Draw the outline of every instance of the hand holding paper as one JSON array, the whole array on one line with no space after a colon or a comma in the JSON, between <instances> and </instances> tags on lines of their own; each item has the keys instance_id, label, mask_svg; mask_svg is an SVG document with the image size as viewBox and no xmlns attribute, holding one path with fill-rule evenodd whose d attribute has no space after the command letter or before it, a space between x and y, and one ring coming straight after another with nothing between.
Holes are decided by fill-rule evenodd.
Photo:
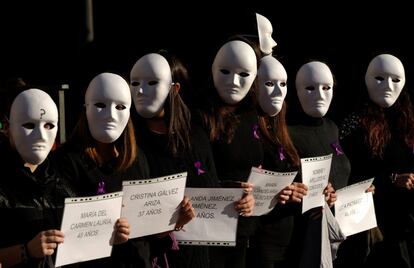
<instances>
[{"instance_id":1,"label":"hand holding paper","mask_svg":"<svg viewBox=\"0 0 414 268\"><path fill-rule=\"evenodd\" d=\"M299 182L294 182L292 183L293 189L292 194L290 199L292 202L296 202L298 203L302 202L303 197L307 195L308 191L308 187L304 184Z\"/></svg>"},{"instance_id":2,"label":"hand holding paper","mask_svg":"<svg viewBox=\"0 0 414 268\"><path fill-rule=\"evenodd\" d=\"M373 228L377 226L374 204L372 196L372 192L367 192L367 188L372 185L373 179L369 179L343 188L336 191L338 199L335 203L335 216L344 234L348 236L360 232Z\"/></svg>"},{"instance_id":3,"label":"hand holding paper","mask_svg":"<svg viewBox=\"0 0 414 268\"><path fill-rule=\"evenodd\" d=\"M248 217L253 215L253 212L255 204L255 200L253 195L251 194L253 193L245 193L244 191L243 197L239 200L235 202L235 207L236 211L238 211L240 216Z\"/></svg>"},{"instance_id":4,"label":"hand holding paper","mask_svg":"<svg viewBox=\"0 0 414 268\"><path fill-rule=\"evenodd\" d=\"M118 219L115 224L115 235L113 244L115 245L124 243L128 241L130 232L130 226L126 218L121 217L121 218Z\"/></svg>"},{"instance_id":5,"label":"hand holding paper","mask_svg":"<svg viewBox=\"0 0 414 268\"><path fill-rule=\"evenodd\" d=\"M254 185L253 190L253 196L256 201L254 211L252 215L257 216L263 215L269 212L274 208L278 201L285 202L287 201L293 192L294 188L293 186L290 186L297 172L291 172L281 173L253 167L249 176L248 182Z\"/></svg>"},{"instance_id":6,"label":"hand holding paper","mask_svg":"<svg viewBox=\"0 0 414 268\"><path fill-rule=\"evenodd\" d=\"M337 194L336 196L335 190L330 182L329 182L327 186L324 191L325 199L329 207L332 207L337 199Z\"/></svg>"},{"instance_id":7,"label":"hand holding paper","mask_svg":"<svg viewBox=\"0 0 414 268\"><path fill-rule=\"evenodd\" d=\"M308 186L308 194L303 197L302 210L302 214L310 209L323 206L325 202L324 193L325 188L328 186L328 182L330 171L332 159L332 154L318 157L305 158L301 159L302 177L302 182ZM332 191L329 187L327 190Z\"/></svg>"},{"instance_id":8,"label":"hand holding paper","mask_svg":"<svg viewBox=\"0 0 414 268\"><path fill-rule=\"evenodd\" d=\"M186 196L184 196L184 198L180 205L181 206L179 218L175 226L175 230L181 230L185 224L186 224L192 220L195 216L195 211L191 203L190 199Z\"/></svg>"}]
</instances>

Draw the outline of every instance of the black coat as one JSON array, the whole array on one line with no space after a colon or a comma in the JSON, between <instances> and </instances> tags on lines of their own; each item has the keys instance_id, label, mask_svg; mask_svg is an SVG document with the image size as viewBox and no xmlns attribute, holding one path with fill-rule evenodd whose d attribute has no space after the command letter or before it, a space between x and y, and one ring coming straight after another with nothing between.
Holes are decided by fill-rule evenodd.
<instances>
[{"instance_id":1,"label":"black coat","mask_svg":"<svg viewBox=\"0 0 414 268\"><path fill-rule=\"evenodd\" d=\"M60 229L61 219L63 209L64 199L72 194L67 186L63 182L57 173L51 159L47 159L32 173L29 168L24 167L23 161L17 151L11 148L8 141L5 141L0 144L0 164L2 172L0 183L0 216L2 220L0 222L0 247L6 247L26 243L36 236L39 232L51 229ZM32 259L23 267L53 267L53 261L51 257L46 257L43 259Z\"/></svg>"}]
</instances>

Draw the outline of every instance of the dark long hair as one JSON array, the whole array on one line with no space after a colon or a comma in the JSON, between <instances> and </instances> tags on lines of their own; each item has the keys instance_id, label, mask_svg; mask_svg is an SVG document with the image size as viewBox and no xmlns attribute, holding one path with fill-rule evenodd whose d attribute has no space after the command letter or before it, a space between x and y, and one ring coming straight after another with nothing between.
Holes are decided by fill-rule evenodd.
<instances>
[{"instance_id":1,"label":"dark long hair","mask_svg":"<svg viewBox=\"0 0 414 268\"><path fill-rule=\"evenodd\" d=\"M137 157L138 149L136 142L133 125L131 119L129 118L127 125L121 135L114 143L115 146L119 154L115 166L115 170L120 171L124 171L133 164ZM95 163L99 164L99 160L100 158L95 149L96 145L96 141L92 136L89 129L86 115L86 111L84 110L81 115L76 125L66 146L73 146L80 147Z\"/></svg>"},{"instance_id":2,"label":"dark long hair","mask_svg":"<svg viewBox=\"0 0 414 268\"><path fill-rule=\"evenodd\" d=\"M209 137L212 142L220 138L228 143L232 141L236 128L239 122L239 119L236 113L245 110L254 109L256 105L256 81L255 81L248 93L238 105L234 111L234 107L227 104L221 99L217 91L213 88L204 89L204 96L206 100L205 105L201 109L200 115L201 115L203 123L209 131ZM241 35L237 35L228 39L227 42L237 40L243 41L251 46L255 52L258 65L261 54L258 44L252 39ZM208 84L213 85L212 78Z\"/></svg>"},{"instance_id":3,"label":"dark long hair","mask_svg":"<svg viewBox=\"0 0 414 268\"><path fill-rule=\"evenodd\" d=\"M180 89L179 91L171 89L163 106L165 114L163 119L168 128L168 150L174 155L180 152L190 151L191 147L191 114L189 109L181 97L181 92L188 92L191 88L190 80L188 72L182 61L176 56L170 53L166 50L160 50L154 53L159 54L165 58L170 66L172 78L172 83L180 83ZM146 120L137 114L136 117L139 122L143 122Z\"/></svg>"},{"instance_id":4,"label":"dark long hair","mask_svg":"<svg viewBox=\"0 0 414 268\"><path fill-rule=\"evenodd\" d=\"M361 118L361 126L367 132L366 140L374 155L377 156L382 157L384 148L387 145L391 138L391 134L389 122L386 119L386 110L393 109L397 116L393 118L395 126L398 131L400 138L405 142L407 146L412 148L414 145L414 117L413 106L409 94L404 90L403 90L393 106L389 108L382 108L372 102L368 104Z\"/></svg>"},{"instance_id":5,"label":"dark long hair","mask_svg":"<svg viewBox=\"0 0 414 268\"><path fill-rule=\"evenodd\" d=\"M299 167L300 163L300 158L294 145L291 139L289 134L288 129L286 122L286 115L287 105L284 101L281 111L275 116L271 117L266 114L259 108L259 126L262 134L270 143L274 144L276 148L282 147L285 151L287 155L289 161L293 167Z\"/></svg>"}]
</instances>

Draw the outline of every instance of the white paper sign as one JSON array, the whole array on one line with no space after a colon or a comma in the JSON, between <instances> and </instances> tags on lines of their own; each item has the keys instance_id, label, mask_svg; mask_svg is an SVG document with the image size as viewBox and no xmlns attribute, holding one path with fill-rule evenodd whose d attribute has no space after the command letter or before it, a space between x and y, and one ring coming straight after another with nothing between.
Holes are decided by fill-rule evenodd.
<instances>
[{"instance_id":1,"label":"white paper sign","mask_svg":"<svg viewBox=\"0 0 414 268\"><path fill-rule=\"evenodd\" d=\"M335 216L344 234L347 236L354 234L373 228L377 226L375 210L373 199L372 192L365 192L373 182L373 178L343 188L336 191L337 195L337 199L335 203Z\"/></svg>"},{"instance_id":2,"label":"white paper sign","mask_svg":"<svg viewBox=\"0 0 414 268\"><path fill-rule=\"evenodd\" d=\"M238 214L234 207L234 202L239 201L243 194L243 189L239 188L186 188L185 195L189 197L195 210L196 217L184 226L183 230L174 233L179 244L196 245L227 246L236 246L236 237Z\"/></svg>"},{"instance_id":3,"label":"white paper sign","mask_svg":"<svg viewBox=\"0 0 414 268\"><path fill-rule=\"evenodd\" d=\"M292 172L280 173L254 167L252 167L248 182L253 184L253 195L255 199L255 205L253 213L253 216L258 216L266 214L272 210L277 203L277 199L276 195L284 188L292 183L297 173L298 172Z\"/></svg>"},{"instance_id":4,"label":"white paper sign","mask_svg":"<svg viewBox=\"0 0 414 268\"><path fill-rule=\"evenodd\" d=\"M120 218L122 202L122 192L116 192L108 194L88 197L66 198L63 217L62 221L61 230L65 235L64 243L58 245L56 261L55 266L59 266L101 258L110 256L112 249L112 242L115 222Z\"/></svg>"},{"instance_id":5,"label":"white paper sign","mask_svg":"<svg viewBox=\"0 0 414 268\"><path fill-rule=\"evenodd\" d=\"M131 228L130 239L163 232L173 230L178 219L180 207L179 206L183 199L187 176L187 172L146 180L123 181L123 187L124 197L123 199L122 216L127 218Z\"/></svg>"},{"instance_id":6,"label":"white paper sign","mask_svg":"<svg viewBox=\"0 0 414 268\"><path fill-rule=\"evenodd\" d=\"M302 208L302 213L303 213L310 209L321 206L324 206L325 201L323 192L328 184L331 164L332 158L332 154L323 156L307 158L301 158L302 180L303 183L308 186L308 193L303 197Z\"/></svg>"}]
</instances>

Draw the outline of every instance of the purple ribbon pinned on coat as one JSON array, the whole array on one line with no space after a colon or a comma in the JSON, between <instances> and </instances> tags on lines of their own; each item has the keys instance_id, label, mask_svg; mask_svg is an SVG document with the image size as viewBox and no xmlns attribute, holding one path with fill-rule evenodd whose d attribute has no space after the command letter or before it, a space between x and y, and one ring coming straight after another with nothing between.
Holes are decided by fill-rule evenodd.
<instances>
[{"instance_id":1,"label":"purple ribbon pinned on coat","mask_svg":"<svg viewBox=\"0 0 414 268\"><path fill-rule=\"evenodd\" d=\"M205 171L201 169L201 163L200 161L196 161L194 164L194 165L197 170L197 174L199 175L205 173Z\"/></svg>"},{"instance_id":2,"label":"purple ribbon pinned on coat","mask_svg":"<svg viewBox=\"0 0 414 268\"><path fill-rule=\"evenodd\" d=\"M284 159L286 159L285 154L284 148L281 146L278 148L279 157L282 162Z\"/></svg>"},{"instance_id":3,"label":"purple ribbon pinned on coat","mask_svg":"<svg viewBox=\"0 0 414 268\"><path fill-rule=\"evenodd\" d=\"M106 192L105 187L105 183L106 182L102 181L98 183L98 187L97 194L105 194Z\"/></svg>"},{"instance_id":4,"label":"purple ribbon pinned on coat","mask_svg":"<svg viewBox=\"0 0 414 268\"><path fill-rule=\"evenodd\" d=\"M178 241L177 241L174 233L172 232L170 232L169 235L172 241L172 244L171 249L174 250L179 250L179 248Z\"/></svg>"},{"instance_id":5,"label":"purple ribbon pinned on coat","mask_svg":"<svg viewBox=\"0 0 414 268\"><path fill-rule=\"evenodd\" d=\"M258 132L258 129L259 127L256 123L253 127L253 135L256 139L260 139Z\"/></svg>"},{"instance_id":6,"label":"purple ribbon pinned on coat","mask_svg":"<svg viewBox=\"0 0 414 268\"><path fill-rule=\"evenodd\" d=\"M335 151L337 156L338 155L343 155L344 153L340 145L338 139L337 141L331 144L331 146Z\"/></svg>"}]
</instances>

